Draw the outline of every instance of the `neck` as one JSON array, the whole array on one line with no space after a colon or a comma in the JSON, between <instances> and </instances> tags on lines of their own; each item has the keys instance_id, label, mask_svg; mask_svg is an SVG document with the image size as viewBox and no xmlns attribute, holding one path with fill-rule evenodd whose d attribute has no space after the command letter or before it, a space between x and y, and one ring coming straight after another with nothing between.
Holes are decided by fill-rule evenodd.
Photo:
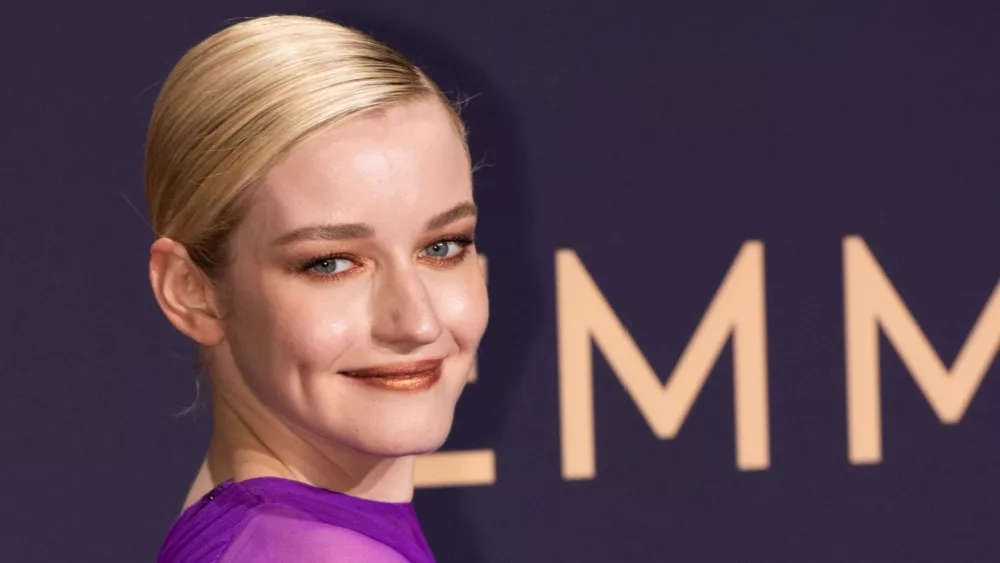
<instances>
[{"instance_id":1,"label":"neck","mask_svg":"<svg viewBox=\"0 0 1000 563\"><path fill-rule=\"evenodd\" d=\"M218 393L213 393L214 431L206 458L188 496L185 506L191 505L220 483L229 479L240 481L258 477L279 477L366 499L388 502L409 502L413 495L413 457L386 458L370 456L346 447L303 436L275 419L268 413L241 409ZM251 415L243 417L241 411Z\"/></svg>"}]
</instances>

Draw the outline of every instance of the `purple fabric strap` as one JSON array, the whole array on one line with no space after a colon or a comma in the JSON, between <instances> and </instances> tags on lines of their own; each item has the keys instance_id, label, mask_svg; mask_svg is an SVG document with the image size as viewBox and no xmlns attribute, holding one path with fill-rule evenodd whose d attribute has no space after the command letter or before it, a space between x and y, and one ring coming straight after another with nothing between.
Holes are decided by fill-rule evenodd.
<instances>
[{"instance_id":1,"label":"purple fabric strap","mask_svg":"<svg viewBox=\"0 0 1000 563\"><path fill-rule=\"evenodd\" d=\"M271 561L267 554L294 554L302 561L323 560L323 554L352 553L397 553L411 563L433 563L434 559L423 535L411 504L378 502L357 498L285 479L266 477L239 482L225 481L185 511L170 529L158 558L158 563L218 563L234 544L256 551L253 561ZM394 556L377 558L385 562L403 560ZM240 537L244 530L254 530L252 538ZM305 553L311 549L323 553ZM351 535L360 539L351 542Z\"/></svg>"}]
</instances>

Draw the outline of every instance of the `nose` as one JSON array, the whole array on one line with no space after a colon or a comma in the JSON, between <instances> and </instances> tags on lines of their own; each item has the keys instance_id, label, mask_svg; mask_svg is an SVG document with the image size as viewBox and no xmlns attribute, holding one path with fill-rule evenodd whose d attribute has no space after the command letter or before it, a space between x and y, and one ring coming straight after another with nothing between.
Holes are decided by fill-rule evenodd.
<instances>
[{"instance_id":1,"label":"nose","mask_svg":"<svg viewBox=\"0 0 1000 563\"><path fill-rule=\"evenodd\" d=\"M398 353L405 353L434 342L441 336L442 328L426 286L419 273L412 268L398 268L386 272L378 284L373 303L372 336L376 343L383 345Z\"/></svg>"}]
</instances>

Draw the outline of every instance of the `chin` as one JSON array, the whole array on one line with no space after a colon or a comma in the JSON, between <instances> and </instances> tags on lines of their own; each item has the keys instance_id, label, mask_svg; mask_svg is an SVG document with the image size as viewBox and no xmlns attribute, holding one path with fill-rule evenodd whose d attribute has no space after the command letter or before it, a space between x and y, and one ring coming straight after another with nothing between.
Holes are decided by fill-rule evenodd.
<instances>
[{"instance_id":1,"label":"chin","mask_svg":"<svg viewBox=\"0 0 1000 563\"><path fill-rule=\"evenodd\" d=\"M433 428L411 428L380 433L376 435L359 436L353 448L367 455L375 457L401 457L426 454L438 450L444 443L450 431L450 422L445 429Z\"/></svg>"},{"instance_id":2,"label":"chin","mask_svg":"<svg viewBox=\"0 0 1000 563\"><path fill-rule=\"evenodd\" d=\"M329 407L311 417L314 426L327 440L339 443L363 454L379 458L400 457L426 454L440 449L450 434L456 405L464 387L464 379L453 374L448 374L432 389L414 393L377 390L337 385L328 389L330 400L327 404L340 403L335 407Z\"/></svg>"},{"instance_id":3,"label":"chin","mask_svg":"<svg viewBox=\"0 0 1000 563\"><path fill-rule=\"evenodd\" d=\"M355 412L345 420L329 421L320 428L314 428L325 440L342 445L368 456L384 458L420 455L435 451L443 445L451 430L454 410L438 404L437 408L403 409L372 409L365 413Z\"/></svg>"}]
</instances>

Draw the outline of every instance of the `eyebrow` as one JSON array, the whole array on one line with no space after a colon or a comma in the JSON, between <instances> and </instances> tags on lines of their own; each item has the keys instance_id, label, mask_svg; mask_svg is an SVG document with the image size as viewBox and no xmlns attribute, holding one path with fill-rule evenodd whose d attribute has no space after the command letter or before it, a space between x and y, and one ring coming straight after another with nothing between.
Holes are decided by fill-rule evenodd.
<instances>
[{"instance_id":1,"label":"eyebrow","mask_svg":"<svg viewBox=\"0 0 1000 563\"><path fill-rule=\"evenodd\" d=\"M466 217L475 217L478 212L477 206L471 202L463 202L446 211L439 214L429 220L424 229L428 231L441 228Z\"/></svg>"},{"instance_id":2,"label":"eyebrow","mask_svg":"<svg viewBox=\"0 0 1000 563\"><path fill-rule=\"evenodd\" d=\"M337 240L371 238L375 235L375 230L369 225L362 223L348 223L346 224L326 224L303 227L291 231L279 237L273 241L273 245L280 246L303 240ZM478 211L477 206L471 202L463 202L431 218L424 227L428 231L438 229L464 218L477 215Z\"/></svg>"}]
</instances>

